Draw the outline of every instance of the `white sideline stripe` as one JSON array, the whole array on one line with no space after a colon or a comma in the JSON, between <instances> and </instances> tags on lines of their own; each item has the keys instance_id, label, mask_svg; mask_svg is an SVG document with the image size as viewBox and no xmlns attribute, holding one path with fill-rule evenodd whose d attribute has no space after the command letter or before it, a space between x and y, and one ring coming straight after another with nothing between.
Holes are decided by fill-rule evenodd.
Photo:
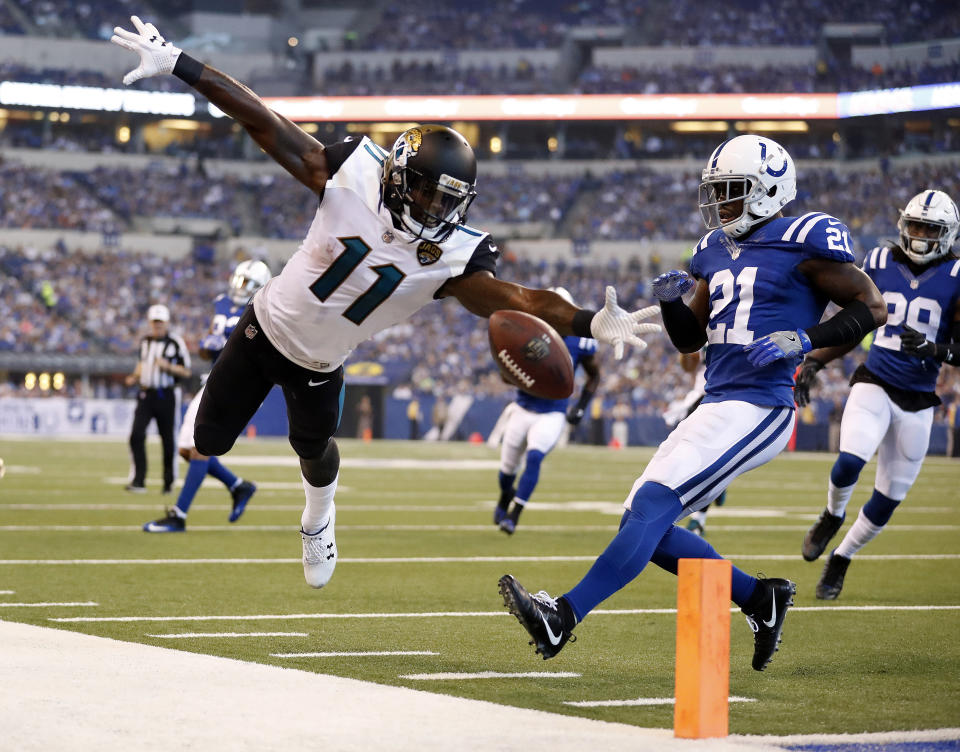
<instances>
[{"instance_id":1,"label":"white sideline stripe","mask_svg":"<svg viewBox=\"0 0 960 752\"><path fill-rule=\"evenodd\" d=\"M148 634L144 634L147 637L166 639L212 638L266 637L307 637L310 633L302 632L225 632L203 633L197 632L195 633Z\"/></svg>"},{"instance_id":2,"label":"white sideline stripe","mask_svg":"<svg viewBox=\"0 0 960 752\"><path fill-rule=\"evenodd\" d=\"M400 679L423 681L465 680L472 679L532 678L540 679L545 678L579 678L582 674L571 672L508 672L482 671L481 672L463 673L452 672L430 673L399 675Z\"/></svg>"},{"instance_id":3,"label":"white sideline stripe","mask_svg":"<svg viewBox=\"0 0 960 752\"><path fill-rule=\"evenodd\" d=\"M0 566L35 565L170 565L185 564L189 565L206 564L283 564L300 563L302 558L157 558L153 559L0 559ZM568 563L593 561L597 558L593 554L573 556L522 556L418 557L362 557L337 559L342 564L418 564L471 563L531 563L554 562ZM857 561L940 560L960 560L960 554L861 554L856 557ZM801 561L797 555L781 554L730 554L724 558L735 560L780 561Z\"/></svg>"},{"instance_id":4,"label":"white sideline stripe","mask_svg":"<svg viewBox=\"0 0 960 752\"><path fill-rule=\"evenodd\" d=\"M48 617L48 621L62 623L153 622L224 621L263 621L349 619L367 619L491 617L510 616L509 611L424 612L372 613L255 614L241 615L163 616L71 617ZM823 606L793 607L790 613L812 611L951 611L960 610L960 605L891 606L881 605L859 606ZM590 615L611 615L615 616L630 615L675 614L677 608L648 608L644 609L595 609ZM735 613L741 609L731 606L730 612Z\"/></svg>"},{"instance_id":5,"label":"white sideline stripe","mask_svg":"<svg viewBox=\"0 0 960 752\"><path fill-rule=\"evenodd\" d=\"M589 747L610 752L687 752L704 747L673 738L671 729L650 729L504 705L277 666L249 662L11 622L0 622L0 662L8 678L0 683L0 707L5 707L2 748L13 750L95 750L99 752L167 752L174 749L221 750L293 750L317 748L321 735L324 748L335 750L389 750L393 752L448 752L452 750L515 750L548 749L552 752L577 752ZM757 752L759 746L714 739L710 752ZM145 732L144 721L159 707L164 708L164 720ZM317 707L330 722L318 724ZM777 745L763 744L762 750L775 750Z\"/></svg>"},{"instance_id":6,"label":"white sideline stripe","mask_svg":"<svg viewBox=\"0 0 960 752\"><path fill-rule=\"evenodd\" d=\"M0 595L10 595L15 594L15 590L0 590Z\"/></svg>"},{"instance_id":7,"label":"white sideline stripe","mask_svg":"<svg viewBox=\"0 0 960 752\"><path fill-rule=\"evenodd\" d=\"M665 697L663 698L639 698L628 700L609 700L587 701L564 701L563 704L578 707L607 707L671 705L675 704L675 698L671 697ZM756 698L751 698L735 696L728 697L728 702L756 702Z\"/></svg>"},{"instance_id":8,"label":"white sideline stripe","mask_svg":"<svg viewBox=\"0 0 960 752\"><path fill-rule=\"evenodd\" d=\"M390 656L436 656L440 654L432 651L356 651L354 652L311 652L289 653L271 653L270 656L277 658L292 658L315 657L319 658L334 657L367 657Z\"/></svg>"},{"instance_id":9,"label":"white sideline stripe","mask_svg":"<svg viewBox=\"0 0 960 752\"><path fill-rule=\"evenodd\" d=\"M359 525L344 524L336 526L338 531L401 532L488 532L497 529L491 524L454 525ZM128 525L0 525L0 532L129 532L142 530L142 524ZM295 525L237 525L233 524L203 525L189 524L189 530L208 532L224 531L249 532L279 532L297 529ZM809 525L785 526L763 525L710 525L710 532L722 531L753 532L771 532L808 531ZM614 525L524 525L523 532L556 532L573 531L596 532L614 532ZM884 531L960 531L960 525L908 525L896 524L885 527Z\"/></svg>"},{"instance_id":10,"label":"white sideline stripe","mask_svg":"<svg viewBox=\"0 0 960 752\"><path fill-rule=\"evenodd\" d=\"M0 602L0 608L23 607L40 607L44 608L49 607L94 607L100 605L96 602Z\"/></svg>"}]
</instances>

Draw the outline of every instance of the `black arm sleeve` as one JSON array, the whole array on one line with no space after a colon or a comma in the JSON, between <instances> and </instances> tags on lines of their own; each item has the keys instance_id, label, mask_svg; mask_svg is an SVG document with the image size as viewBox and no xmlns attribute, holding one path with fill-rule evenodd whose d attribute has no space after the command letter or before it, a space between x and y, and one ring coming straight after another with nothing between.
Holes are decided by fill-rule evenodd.
<instances>
[{"instance_id":1,"label":"black arm sleeve","mask_svg":"<svg viewBox=\"0 0 960 752\"><path fill-rule=\"evenodd\" d=\"M831 318L806 330L813 349L860 342L870 331L876 328L872 313L867 305L860 300L856 300L839 311Z\"/></svg>"},{"instance_id":2,"label":"black arm sleeve","mask_svg":"<svg viewBox=\"0 0 960 752\"><path fill-rule=\"evenodd\" d=\"M660 304L663 323L670 338L675 347L682 352L690 352L700 348L706 342L706 335L695 314L681 299L670 301L661 301Z\"/></svg>"},{"instance_id":3,"label":"black arm sleeve","mask_svg":"<svg viewBox=\"0 0 960 752\"><path fill-rule=\"evenodd\" d=\"M594 392L584 388L578 401L575 406L575 410L580 411L584 411L594 395Z\"/></svg>"},{"instance_id":4,"label":"black arm sleeve","mask_svg":"<svg viewBox=\"0 0 960 752\"><path fill-rule=\"evenodd\" d=\"M189 85L193 86L199 81L204 67L203 63L191 57L184 52L181 52L176 61L172 74L182 80Z\"/></svg>"}]
</instances>

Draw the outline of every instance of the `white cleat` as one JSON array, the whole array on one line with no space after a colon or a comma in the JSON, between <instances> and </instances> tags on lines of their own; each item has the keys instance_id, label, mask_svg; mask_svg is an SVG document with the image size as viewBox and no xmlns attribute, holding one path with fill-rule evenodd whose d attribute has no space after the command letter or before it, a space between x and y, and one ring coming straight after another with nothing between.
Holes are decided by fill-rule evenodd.
<instances>
[{"instance_id":1,"label":"white cleat","mask_svg":"<svg viewBox=\"0 0 960 752\"><path fill-rule=\"evenodd\" d=\"M331 512L328 522L316 533L309 534L301 530L303 549L303 566L305 579L308 585L314 588L320 588L326 585L332 577L336 566L337 552L334 529L335 519L335 507L331 507Z\"/></svg>"}]
</instances>

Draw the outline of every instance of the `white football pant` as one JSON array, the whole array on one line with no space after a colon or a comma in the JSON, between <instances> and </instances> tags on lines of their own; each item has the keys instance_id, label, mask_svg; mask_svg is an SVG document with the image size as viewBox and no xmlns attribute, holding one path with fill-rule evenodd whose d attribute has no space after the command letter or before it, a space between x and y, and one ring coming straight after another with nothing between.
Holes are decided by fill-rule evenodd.
<instances>
[{"instance_id":1,"label":"white football pant","mask_svg":"<svg viewBox=\"0 0 960 752\"><path fill-rule=\"evenodd\" d=\"M795 424L795 410L788 407L764 407L741 401L728 401L702 404L688 417L681 421L660 446L642 474L635 482L623 505L629 509L635 494L645 482L656 482L677 491L684 506L678 520L706 506L719 496L736 477L767 462L781 452L788 442Z\"/></svg>"},{"instance_id":2,"label":"white football pant","mask_svg":"<svg viewBox=\"0 0 960 752\"><path fill-rule=\"evenodd\" d=\"M867 462L879 449L875 488L888 498L898 501L903 500L918 475L927 452L934 412L933 406L916 412L905 411L893 402L881 386L862 382L853 384L842 415L839 451L852 454Z\"/></svg>"},{"instance_id":3,"label":"white football pant","mask_svg":"<svg viewBox=\"0 0 960 752\"><path fill-rule=\"evenodd\" d=\"M561 411L542 413L531 412L517 405L511 412L502 439L500 470L506 475L516 475L527 450L537 450L546 455L554 448L565 428L565 413Z\"/></svg>"}]
</instances>

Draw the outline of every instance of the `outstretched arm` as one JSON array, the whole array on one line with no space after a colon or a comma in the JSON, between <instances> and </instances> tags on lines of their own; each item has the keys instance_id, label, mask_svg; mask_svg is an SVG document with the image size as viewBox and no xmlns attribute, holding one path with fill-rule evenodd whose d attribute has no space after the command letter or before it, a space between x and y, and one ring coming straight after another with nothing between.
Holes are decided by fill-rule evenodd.
<instances>
[{"instance_id":1,"label":"outstretched arm","mask_svg":"<svg viewBox=\"0 0 960 752\"><path fill-rule=\"evenodd\" d=\"M137 32L131 32L116 26L111 41L137 54L140 58L140 65L124 77L124 83L128 85L140 79L163 73L170 73L182 79L224 112L241 124L254 140L276 161L294 177L313 191L319 193L324 187L328 174L323 145L286 118L267 107L260 97L244 85L227 75L196 60L164 40L155 27L149 23L144 24L136 15L130 18Z\"/></svg>"},{"instance_id":2,"label":"outstretched arm","mask_svg":"<svg viewBox=\"0 0 960 752\"><path fill-rule=\"evenodd\" d=\"M562 335L574 335L595 338L599 341L613 346L615 358L621 359L626 343L643 349L647 345L638 335L662 330L659 325L639 322L657 313L657 308L653 306L630 313L617 306L615 288L607 287L605 307L598 312L579 308L552 291L528 288L498 279L485 270L447 280L443 288L443 294L453 296L470 312L482 317L488 317L497 310L517 310L531 314L547 322Z\"/></svg>"}]
</instances>

